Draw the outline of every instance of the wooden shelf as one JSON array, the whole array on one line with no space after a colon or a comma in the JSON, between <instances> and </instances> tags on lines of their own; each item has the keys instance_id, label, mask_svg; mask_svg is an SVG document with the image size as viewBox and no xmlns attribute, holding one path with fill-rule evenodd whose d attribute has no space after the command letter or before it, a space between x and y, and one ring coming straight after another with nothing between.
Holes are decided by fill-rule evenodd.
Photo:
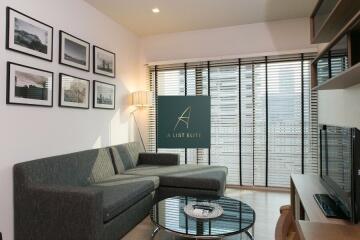
<instances>
[{"instance_id":1,"label":"wooden shelf","mask_svg":"<svg viewBox=\"0 0 360 240\"><path fill-rule=\"evenodd\" d=\"M313 174L304 175L302 174L291 174L291 191L292 189L291 196L291 204L293 208L293 213L295 213L294 208L295 207L294 200L295 195L298 196L307 217L310 222L317 222L337 224L347 225L351 225L353 224L349 221L341 219L328 218L324 215L322 211L318 205L314 197L314 194L327 194L328 192L321 182L320 176ZM296 219L296 214L294 214L294 215Z\"/></svg>"},{"instance_id":2,"label":"wooden shelf","mask_svg":"<svg viewBox=\"0 0 360 240\"><path fill-rule=\"evenodd\" d=\"M313 88L313 90L328 90L341 89L345 89L355 85L360 84L360 63L357 63L357 64L340 73L340 74L326 81L318 86Z\"/></svg>"},{"instance_id":3,"label":"wooden shelf","mask_svg":"<svg viewBox=\"0 0 360 240\"><path fill-rule=\"evenodd\" d=\"M344 225L324 223L304 221L296 221L296 226L298 230L301 240L320 240L318 239L335 240L343 239L350 240L356 240L360 239L360 225Z\"/></svg>"},{"instance_id":4,"label":"wooden shelf","mask_svg":"<svg viewBox=\"0 0 360 240\"><path fill-rule=\"evenodd\" d=\"M296 225L297 231L301 240L317 240L321 239L332 240L351 240L360 239L360 224L354 224L350 221L342 219L328 218L325 216L315 200L314 195L320 193L329 194L328 190L323 185L320 176L313 174L292 174L290 179L291 185L291 205L292 211Z\"/></svg>"},{"instance_id":5,"label":"wooden shelf","mask_svg":"<svg viewBox=\"0 0 360 240\"><path fill-rule=\"evenodd\" d=\"M355 14L359 11L360 5L360 1L356 0L355 1L351 0L339 0L335 6L329 14L322 25L321 25L316 34L314 31L313 20L311 20L312 37L311 42L314 43L322 43L329 42L343 27L350 19ZM322 1L319 1L318 5L312 15L311 19L314 17Z\"/></svg>"}]
</instances>

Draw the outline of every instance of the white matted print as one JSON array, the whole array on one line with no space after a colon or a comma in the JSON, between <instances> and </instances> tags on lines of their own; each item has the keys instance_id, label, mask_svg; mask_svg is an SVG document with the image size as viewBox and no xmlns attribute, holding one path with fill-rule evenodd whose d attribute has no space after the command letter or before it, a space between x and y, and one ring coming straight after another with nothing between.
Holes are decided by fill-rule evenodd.
<instances>
[{"instance_id":1,"label":"white matted print","mask_svg":"<svg viewBox=\"0 0 360 240\"><path fill-rule=\"evenodd\" d=\"M69 34L62 31L60 31L60 51L59 60L60 64L63 64L72 67L80 69L86 71L90 71L90 44L87 42Z\"/></svg>"},{"instance_id":2,"label":"white matted print","mask_svg":"<svg viewBox=\"0 0 360 240\"><path fill-rule=\"evenodd\" d=\"M102 82L98 81L94 81L93 90L93 108L110 109L115 109L115 107L116 85Z\"/></svg>"},{"instance_id":3,"label":"white matted print","mask_svg":"<svg viewBox=\"0 0 360 240\"><path fill-rule=\"evenodd\" d=\"M76 77L60 73L59 80L60 84L59 91L59 106L63 107L80 108L89 109L89 99L90 85L90 81Z\"/></svg>"},{"instance_id":4,"label":"white matted print","mask_svg":"<svg viewBox=\"0 0 360 240\"><path fill-rule=\"evenodd\" d=\"M94 73L110 77L115 78L116 54L109 51L96 46L93 46L93 55L94 61L93 65Z\"/></svg>"},{"instance_id":5,"label":"white matted print","mask_svg":"<svg viewBox=\"0 0 360 240\"><path fill-rule=\"evenodd\" d=\"M51 72L26 66L8 62L7 83L7 103L12 104L29 105L38 106L53 107L53 73Z\"/></svg>"},{"instance_id":6,"label":"white matted print","mask_svg":"<svg viewBox=\"0 0 360 240\"><path fill-rule=\"evenodd\" d=\"M49 61L52 61L53 47L53 28L50 26L8 7L7 10L7 43L6 45L7 49L13 50L19 52Z\"/></svg>"}]
</instances>

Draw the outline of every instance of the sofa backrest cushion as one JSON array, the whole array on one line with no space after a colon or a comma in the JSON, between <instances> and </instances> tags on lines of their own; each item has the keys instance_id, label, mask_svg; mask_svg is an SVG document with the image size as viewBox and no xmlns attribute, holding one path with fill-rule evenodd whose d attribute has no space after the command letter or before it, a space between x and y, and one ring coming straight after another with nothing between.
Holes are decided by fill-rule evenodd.
<instances>
[{"instance_id":1,"label":"sofa backrest cushion","mask_svg":"<svg viewBox=\"0 0 360 240\"><path fill-rule=\"evenodd\" d=\"M136 167L138 162L139 153L143 152L145 151L141 144L138 142L129 142L131 143L127 143L114 146L111 147L111 150L115 165L117 169L118 173L122 173L127 170Z\"/></svg>"},{"instance_id":2,"label":"sofa backrest cushion","mask_svg":"<svg viewBox=\"0 0 360 240\"><path fill-rule=\"evenodd\" d=\"M82 186L87 185L91 182L98 181L111 175L115 174L114 168L112 167L112 163L108 149L93 149L95 150L90 150L62 155L56 156L21 163L14 165L14 177L18 181L22 181L24 184L29 183L51 184L60 185Z\"/></svg>"},{"instance_id":3,"label":"sofa backrest cushion","mask_svg":"<svg viewBox=\"0 0 360 240\"><path fill-rule=\"evenodd\" d=\"M103 149L99 149L98 155L94 163L89 179L91 183L95 183L100 182L110 177L115 175L115 171L110 152L109 148L105 148Z\"/></svg>"}]
</instances>

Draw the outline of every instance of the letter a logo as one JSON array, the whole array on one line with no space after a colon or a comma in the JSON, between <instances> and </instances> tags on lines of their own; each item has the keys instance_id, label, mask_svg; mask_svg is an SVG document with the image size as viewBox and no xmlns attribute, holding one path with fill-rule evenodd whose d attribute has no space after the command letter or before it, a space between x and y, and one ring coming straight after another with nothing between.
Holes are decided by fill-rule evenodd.
<instances>
[{"instance_id":1,"label":"letter a logo","mask_svg":"<svg viewBox=\"0 0 360 240\"><path fill-rule=\"evenodd\" d=\"M190 127L189 126L190 117L191 111L191 106L190 106L186 108L184 112L179 116L181 117L178 117L178 120L174 128L174 132L175 131L179 124L182 123L186 125L186 128Z\"/></svg>"}]
</instances>

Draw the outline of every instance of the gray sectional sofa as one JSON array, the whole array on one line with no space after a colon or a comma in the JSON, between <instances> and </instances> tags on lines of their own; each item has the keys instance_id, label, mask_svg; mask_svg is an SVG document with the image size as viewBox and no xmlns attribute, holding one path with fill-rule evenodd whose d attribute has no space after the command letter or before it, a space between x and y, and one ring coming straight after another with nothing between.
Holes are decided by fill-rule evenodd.
<instances>
[{"instance_id":1,"label":"gray sectional sofa","mask_svg":"<svg viewBox=\"0 0 360 240\"><path fill-rule=\"evenodd\" d=\"M140 144L135 142L114 146L57 156L16 164L14 168L14 206L15 240L31 239L38 240L46 239L57 240L118 240L147 216L152 205L158 200L166 197L178 195L215 197L223 195L226 181L227 169L223 167L188 165L179 165L179 156L175 154L159 154L145 153Z\"/></svg>"}]
</instances>

